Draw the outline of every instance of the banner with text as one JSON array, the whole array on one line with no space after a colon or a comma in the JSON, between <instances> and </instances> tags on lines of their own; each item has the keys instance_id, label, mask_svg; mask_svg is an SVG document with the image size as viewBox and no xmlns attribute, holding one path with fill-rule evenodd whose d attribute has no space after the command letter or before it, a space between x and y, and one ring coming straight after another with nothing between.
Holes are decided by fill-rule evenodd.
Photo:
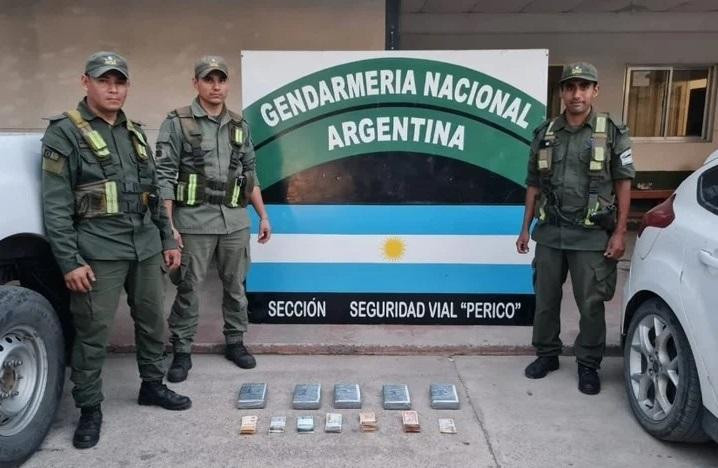
<instances>
[{"instance_id":1,"label":"banner with text","mask_svg":"<svg viewBox=\"0 0 718 468\"><path fill-rule=\"evenodd\" d=\"M259 179L274 231L269 244L251 243L252 264L247 282L252 321L273 323L367 323L531 325L533 317L532 256L516 254L515 243L522 219L526 168L532 131L545 117L547 50L505 50L499 51L244 52L242 58L242 95L256 153Z\"/></svg>"}]
</instances>

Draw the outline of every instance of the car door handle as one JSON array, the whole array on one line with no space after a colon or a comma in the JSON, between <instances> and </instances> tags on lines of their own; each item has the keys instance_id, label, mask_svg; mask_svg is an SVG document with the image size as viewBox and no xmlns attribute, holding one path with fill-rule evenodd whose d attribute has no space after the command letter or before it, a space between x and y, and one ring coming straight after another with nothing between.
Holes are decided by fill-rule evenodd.
<instances>
[{"instance_id":1,"label":"car door handle","mask_svg":"<svg viewBox=\"0 0 718 468\"><path fill-rule=\"evenodd\" d=\"M709 267L713 268L718 269L718 258L712 255L709 251L701 250L699 253L699 257L702 262Z\"/></svg>"}]
</instances>

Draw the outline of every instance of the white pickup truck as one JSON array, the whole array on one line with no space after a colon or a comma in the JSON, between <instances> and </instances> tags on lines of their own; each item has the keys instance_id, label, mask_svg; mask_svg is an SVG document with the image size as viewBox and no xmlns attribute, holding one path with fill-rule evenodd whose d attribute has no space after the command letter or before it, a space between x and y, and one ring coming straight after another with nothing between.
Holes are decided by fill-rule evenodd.
<instances>
[{"instance_id":1,"label":"white pickup truck","mask_svg":"<svg viewBox=\"0 0 718 468\"><path fill-rule=\"evenodd\" d=\"M43 229L41 202L40 133L11 133L0 135L0 225L0 466L22 462L36 450L43 440L53 420L64 385L66 351L71 341L71 325L68 305L69 297L60 271L53 257Z\"/></svg>"}]
</instances>

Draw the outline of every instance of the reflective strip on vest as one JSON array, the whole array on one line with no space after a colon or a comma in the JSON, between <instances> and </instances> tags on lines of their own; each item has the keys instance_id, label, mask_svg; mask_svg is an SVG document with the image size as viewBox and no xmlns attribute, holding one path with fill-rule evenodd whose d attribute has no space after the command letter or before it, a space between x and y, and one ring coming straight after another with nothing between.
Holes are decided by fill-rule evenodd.
<instances>
[{"instance_id":1,"label":"reflective strip on vest","mask_svg":"<svg viewBox=\"0 0 718 468\"><path fill-rule=\"evenodd\" d=\"M243 136L243 132L241 128L239 127L235 127L234 130L234 141L236 145L240 145L242 144Z\"/></svg>"},{"instance_id":2,"label":"reflective strip on vest","mask_svg":"<svg viewBox=\"0 0 718 468\"><path fill-rule=\"evenodd\" d=\"M551 136L553 135L553 131L552 128L557 118L554 118L550 123L545 133L545 136Z\"/></svg>"},{"instance_id":3,"label":"reflective strip on vest","mask_svg":"<svg viewBox=\"0 0 718 468\"><path fill-rule=\"evenodd\" d=\"M230 203L232 207L234 207L238 206L239 197L241 192L240 188L240 184L235 183L233 192Z\"/></svg>"},{"instance_id":4,"label":"reflective strip on vest","mask_svg":"<svg viewBox=\"0 0 718 468\"><path fill-rule=\"evenodd\" d=\"M539 171L545 171L550 169L550 159L551 157L547 148L539 150L538 162L537 160L538 166Z\"/></svg>"},{"instance_id":5,"label":"reflective strip on vest","mask_svg":"<svg viewBox=\"0 0 718 468\"><path fill-rule=\"evenodd\" d=\"M187 202L186 200L187 205L193 205L196 203L197 181L197 174L190 174L189 177L187 191Z\"/></svg>"},{"instance_id":6,"label":"reflective strip on vest","mask_svg":"<svg viewBox=\"0 0 718 468\"><path fill-rule=\"evenodd\" d=\"M146 150L144 146L140 144L137 144L136 149L138 153L139 156L143 159L147 159L148 157Z\"/></svg>"},{"instance_id":7,"label":"reflective strip on vest","mask_svg":"<svg viewBox=\"0 0 718 468\"><path fill-rule=\"evenodd\" d=\"M79 111L75 110L71 110L64 113L68 117L78 129L86 142L90 147L98 159L103 159L110 155L110 153L106 143L100 134L90 126L88 122L83 119Z\"/></svg>"},{"instance_id":8,"label":"reflective strip on vest","mask_svg":"<svg viewBox=\"0 0 718 468\"><path fill-rule=\"evenodd\" d=\"M596 117L595 129L592 135L593 140L593 144L589 166L589 174L590 178L589 185L589 198L587 204L586 215L583 224L590 227L596 224L590 220L590 217L601 209L599 198L599 185L606 163L607 132L608 124L608 118L606 114L598 114Z\"/></svg>"},{"instance_id":9,"label":"reflective strip on vest","mask_svg":"<svg viewBox=\"0 0 718 468\"><path fill-rule=\"evenodd\" d=\"M89 142L88 142L93 150L100 155L105 156L109 154L109 151L106 144L100 134L96 130L93 130L87 133L87 135Z\"/></svg>"},{"instance_id":10,"label":"reflective strip on vest","mask_svg":"<svg viewBox=\"0 0 718 468\"><path fill-rule=\"evenodd\" d=\"M603 146L596 146L594 149L593 160L600 162L606 161L605 160L605 147Z\"/></svg>"},{"instance_id":11,"label":"reflective strip on vest","mask_svg":"<svg viewBox=\"0 0 718 468\"><path fill-rule=\"evenodd\" d=\"M593 226L594 224L590 219L590 217L600 209L600 203L596 202L593 209L590 208L587 210L587 214L584 220L584 225L589 226Z\"/></svg>"},{"instance_id":12,"label":"reflective strip on vest","mask_svg":"<svg viewBox=\"0 0 718 468\"><path fill-rule=\"evenodd\" d=\"M555 140L555 136L552 129L556 119L553 119L549 124L545 133L542 143L547 141L548 145L538 150L537 169L543 174L548 174L551 169L553 156L552 152L553 150L552 146Z\"/></svg>"},{"instance_id":13,"label":"reflective strip on vest","mask_svg":"<svg viewBox=\"0 0 718 468\"><path fill-rule=\"evenodd\" d=\"M598 115L596 119L596 124L595 133L601 133L605 134L607 130L607 119L605 115Z\"/></svg>"},{"instance_id":14,"label":"reflective strip on vest","mask_svg":"<svg viewBox=\"0 0 718 468\"><path fill-rule=\"evenodd\" d=\"M119 210L117 191L117 185L115 181L109 181L105 183L105 187L106 209L108 214L118 214Z\"/></svg>"},{"instance_id":15,"label":"reflective strip on vest","mask_svg":"<svg viewBox=\"0 0 718 468\"><path fill-rule=\"evenodd\" d=\"M132 142L135 149L139 158L143 160L148 160L148 154L146 148L146 142L141 132L136 128L132 122L128 119L126 122L127 128L131 135Z\"/></svg>"}]
</instances>

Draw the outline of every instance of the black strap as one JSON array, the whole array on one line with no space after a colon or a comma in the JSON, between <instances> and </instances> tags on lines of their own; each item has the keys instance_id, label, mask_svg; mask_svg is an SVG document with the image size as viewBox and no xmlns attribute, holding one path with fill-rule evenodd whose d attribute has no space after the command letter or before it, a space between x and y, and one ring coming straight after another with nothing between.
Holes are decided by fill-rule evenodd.
<instances>
[{"instance_id":1,"label":"black strap","mask_svg":"<svg viewBox=\"0 0 718 468\"><path fill-rule=\"evenodd\" d=\"M224 194L208 194L207 197L206 201L211 204L220 205L224 204L225 198Z\"/></svg>"},{"instance_id":2,"label":"black strap","mask_svg":"<svg viewBox=\"0 0 718 468\"><path fill-rule=\"evenodd\" d=\"M224 192L227 188L228 185L227 182L218 180L216 179L207 179L206 183L206 187L212 190Z\"/></svg>"},{"instance_id":3,"label":"black strap","mask_svg":"<svg viewBox=\"0 0 718 468\"><path fill-rule=\"evenodd\" d=\"M205 175L205 169L204 152L201 147L202 139L202 134L199 126L195 119L190 106L186 106L175 109L174 114L179 118L182 131L184 138L190 145L192 149L191 154L192 161L195 171L199 174Z\"/></svg>"}]
</instances>

